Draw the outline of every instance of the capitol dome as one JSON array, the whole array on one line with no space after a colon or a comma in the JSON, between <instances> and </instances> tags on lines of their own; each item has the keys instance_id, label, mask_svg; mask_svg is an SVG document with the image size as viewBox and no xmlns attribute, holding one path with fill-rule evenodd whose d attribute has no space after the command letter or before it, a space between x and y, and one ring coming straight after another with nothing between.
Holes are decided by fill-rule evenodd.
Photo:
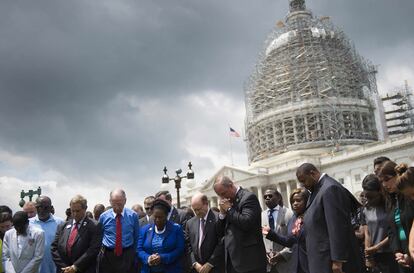
<instances>
[{"instance_id":1,"label":"capitol dome","mask_svg":"<svg viewBox=\"0 0 414 273\"><path fill-rule=\"evenodd\" d=\"M255 69L245 86L246 106L245 129L250 163L258 161L287 151L323 147L331 147L336 150L343 145L356 145L378 140L379 133L377 128L378 116L375 98L378 97L375 77L376 69L356 52L352 43L341 30L333 25L329 17L314 17L312 12L306 9L304 0L289 0L290 10L284 22L278 22L266 41Z\"/></svg>"}]
</instances>

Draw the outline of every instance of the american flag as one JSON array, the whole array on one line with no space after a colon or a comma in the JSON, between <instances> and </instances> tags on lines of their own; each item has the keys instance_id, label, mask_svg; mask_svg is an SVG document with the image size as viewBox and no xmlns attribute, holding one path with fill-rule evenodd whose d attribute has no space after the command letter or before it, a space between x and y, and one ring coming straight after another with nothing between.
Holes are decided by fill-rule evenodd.
<instances>
[{"instance_id":1,"label":"american flag","mask_svg":"<svg viewBox=\"0 0 414 273\"><path fill-rule=\"evenodd\" d=\"M240 134L232 128L230 126L230 136L236 137L240 137Z\"/></svg>"}]
</instances>

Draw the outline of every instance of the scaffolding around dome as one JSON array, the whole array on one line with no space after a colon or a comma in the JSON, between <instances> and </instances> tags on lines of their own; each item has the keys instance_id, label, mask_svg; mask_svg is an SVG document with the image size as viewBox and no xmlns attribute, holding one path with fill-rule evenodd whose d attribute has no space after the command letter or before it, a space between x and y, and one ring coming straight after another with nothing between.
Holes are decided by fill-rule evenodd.
<instances>
[{"instance_id":1,"label":"scaffolding around dome","mask_svg":"<svg viewBox=\"0 0 414 273\"><path fill-rule=\"evenodd\" d=\"M376 81L376 67L357 53L354 46L341 29L333 25L329 17L314 17L310 11L305 9L305 2L301 0L289 0L290 12L287 16L284 24L279 22L269 35L259 56L255 70L245 84L246 118L245 123L249 161L254 162L290 150L330 146L337 150L341 145L360 144L378 140L383 134L383 128L376 125L382 123L380 111L382 106L377 90Z\"/></svg>"}]
</instances>

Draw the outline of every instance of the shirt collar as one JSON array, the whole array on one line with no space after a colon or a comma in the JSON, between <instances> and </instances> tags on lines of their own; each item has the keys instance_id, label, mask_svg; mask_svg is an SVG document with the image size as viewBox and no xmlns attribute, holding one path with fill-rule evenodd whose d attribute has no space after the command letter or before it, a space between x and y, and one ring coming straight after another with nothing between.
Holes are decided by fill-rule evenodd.
<instances>
[{"instance_id":1,"label":"shirt collar","mask_svg":"<svg viewBox=\"0 0 414 273\"><path fill-rule=\"evenodd\" d=\"M208 210L206 214L203 218L205 221L206 223L207 221L208 215L210 211L210 208L208 208Z\"/></svg>"},{"instance_id":2,"label":"shirt collar","mask_svg":"<svg viewBox=\"0 0 414 273\"><path fill-rule=\"evenodd\" d=\"M280 207L278 204L277 206L273 208L273 211L277 211L281 208ZM269 213L271 209L269 208L268 207L268 211Z\"/></svg>"},{"instance_id":3,"label":"shirt collar","mask_svg":"<svg viewBox=\"0 0 414 273\"><path fill-rule=\"evenodd\" d=\"M51 213L48 219L49 220L44 221L40 220L37 214L35 217L32 218L34 218L36 222L41 222L45 223L49 222L54 221L53 213L52 215Z\"/></svg>"},{"instance_id":4,"label":"shirt collar","mask_svg":"<svg viewBox=\"0 0 414 273\"><path fill-rule=\"evenodd\" d=\"M78 223L79 226L81 226L81 225L84 221L86 217L86 214L85 217L81 219ZM75 219L72 219L72 225L75 225L76 223Z\"/></svg>"},{"instance_id":5,"label":"shirt collar","mask_svg":"<svg viewBox=\"0 0 414 273\"><path fill-rule=\"evenodd\" d=\"M322 173L318 181L319 182L326 174L327 173Z\"/></svg>"}]
</instances>

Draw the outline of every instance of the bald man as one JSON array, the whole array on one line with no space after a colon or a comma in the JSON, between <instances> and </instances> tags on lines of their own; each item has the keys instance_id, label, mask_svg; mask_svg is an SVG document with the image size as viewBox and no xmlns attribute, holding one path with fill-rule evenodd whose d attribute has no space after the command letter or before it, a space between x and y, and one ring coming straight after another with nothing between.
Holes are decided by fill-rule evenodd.
<instances>
[{"instance_id":1,"label":"bald man","mask_svg":"<svg viewBox=\"0 0 414 273\"><path fill-rule=\"evenodd\" d=\"M135 247L136 247L139 235L139 226L137 214L132 209L125 208L126 200L126 195L124 190L120 189L115 189L110 194L110 203L112 208L101 214L99 221L102 226L103 230L102 249L98 256L98 273L135 273L136 271L134 267L135 261Z\"/></svg>"},{"instance_id":2,"label":"bald man","mask_svg":"<svg viewBox=\"0 0 414 273\"><path fill-rule=\"evenodd\" d=\"M191 206L196 216L187 221L186 228L186 239L190 254L192 268L193 272L198 272L205 273L209 272L213 273L224 272L224 251L222 242L222 238L218 233L217 227L218 217L218 213L210 210L207 196L201 193L198 193L192 197Z\"/></svg>"},{"instance_id":3,"label":"bald man","mask_svg":"<svg viewBox=\"0 0 414 273\"><path fill-rule=\"evenodd\" d=\"M41 196L36 199L36 205L37 215L34 217L29 219L31 225L35 225L44 231L45 238L44 243L45 241L44 255L40 267L40 273L56 273L56 267L52 257L51 250L51 245L55 238L56 231L58 226L63 223L63 219L52 215L52 203L51 199L47 196Z\"/></svg>"}]
</instances>

